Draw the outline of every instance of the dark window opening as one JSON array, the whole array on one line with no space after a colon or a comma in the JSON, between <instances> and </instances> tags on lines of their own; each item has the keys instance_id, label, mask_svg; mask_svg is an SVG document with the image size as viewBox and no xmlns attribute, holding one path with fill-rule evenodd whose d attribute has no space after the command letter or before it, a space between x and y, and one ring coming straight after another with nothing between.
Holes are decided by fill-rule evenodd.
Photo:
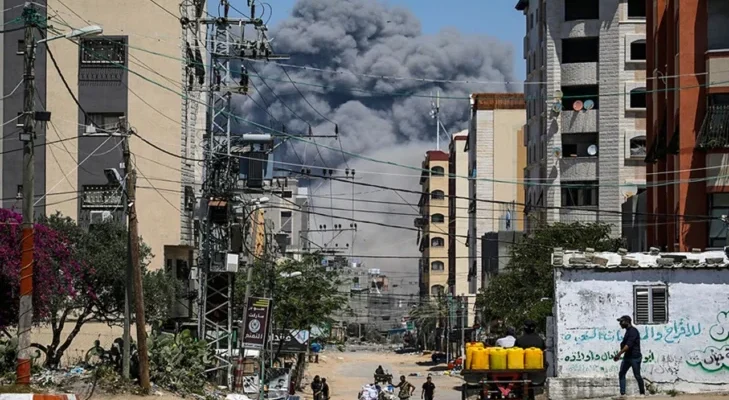
<instances>
[{"instance_id":1,"label":"dark window opening","mask_svg":"<svg viewBox=\"0 0 729 400\"><path fill-rule=\"evenodd\" d=\"M647 151L647 145L646 136L638 136L630 139L630 158L645 158Z\"/></svg>"},{"instance_id":2,"label":"dark window opening","mask_svg":"<svg viewBox=\"0 0 729 400\"><path fill-rule=\"evenodd\" d=\"M431 217L431 222L436 223L443 223L445 219L443 214L433 214Z\"/></svg>"},{"instance_id":3,"label":"dark window opening","mask_svg":"<svg viewBox=\"0 0 729 400\"><path fill-rule=\"evenodd\" d=\"M646 11L646 0L629 0L627 5L628 9L628 19L645 19L647 14Z\"/></svg>"},{"instance_id":4,"label":"dark window opening","mask_svg":"<svg viewBox=\"0 0 729 400\"><path fill-rule=\"evenodd\" d=\"M24 122L25 118L23 118L23 112L18 112L17 115L16 123L16 127L24 127Z\"/></svg>"},{"instance_id":5,"label":"dark window opening","mask_svg":"<svg viewBox=\"0 0 729 400\"><path fill-rule=\"evenodd\" d=\"M635 88L630 91L629 103L629 107L635 109L647 108L647 99L646 88L642 87L640 88Z\"/></svg>"},{"instance_id":6,"label":"dark window opening","mask_svg":"<svg viewBox=\"0 0 729 400\"><path fill-rule=\"evenodd\" d=\"M568 111L573 110L574 103L579 100L583 102L590 100L594 103L593 109L596 110L599 108L599 85L580 85L578 86L562 86L563 97L562 101L563 109Z\"/></svg>"},{"instance_id":7,"label":"dark window opening","mask_svg":"<svg viewBox=\"0 0 729 400\"><path fill-rule=\"evenodd\" d=\"M25 44L24 40L18 40L16 54L21 55L23 55L25 52Z\"/></svg>"},{"instance_id":8,"label":"dark window opening","mask_svg":"<svg viewBox=\"0 0 729 400\"><path fill-rule=\"evenodd\" d=\"M93 126L97 133L111 133L118 132L118 128L120 121L120 117L124 117L124 113L87 113L86 124L88 126Z\"/></svg>"},{"instance_id":9,"label":"dark window opening","mask_svg":"<svg viewBox=\"0 0 729 400\"><path fill-rule=\"evenodd\" d=\"M431 239L431 247L444 247L445 243L444 239L439 237L437 237Z\"/></svg>"},{"instance_id":10,"label":"dark window opening","mask_svg":"<svg viewBox=\"0 0 729 400\"><path fill-rule=\"evenodd\" d=\"M444 168L440 167L433 167L431 170L431 175L434 176L444 176Z\"/></svg>"},{"instance_id":11,"label":"dark window opening","mask_svg":"<svg viewBox=\"0 0 729 400\"><path fill-rule=\"evenodd\" d=\"M634 322L636 325L659 324L664 324L668 322L667 286L651 286L649 287L634 287Z\"/></svg>"},{"instance_id":12,"label":"dark window opening","mask_svg":"<svg viewBox=\"0 0 729 400\"><path fill-rule=\"evenodd\" d=\"M292 231L292 212L290 211L283 211L280 213L281 221L281 230L282 232L291 233Z\"/></svg>"},{"instance_id":13,"label":"dark window opening","mask_svg":"<svg viewBox=\"0 0 729 400\"><path fill-rule=\"evenodd\" d=\"M282 197L285 198L292 198L293 196L293 195L292 191L284 191Z\"/></svg>"},{"instance_id":14,"label":"dark window opening","mask_svg":"<svg viewBox=\"0 0 729 400\"><path fill-rule=\"evenodd\" d=\"M718 193L709 195L709 214L712 218L709 223L709 247L722 247L726 246L727 226L722 219L722 216L729 215L729 193Z\"/></svg>"},{"instance_id":15,"label":"dark window opening","mask_svg":"<svg viewBox=\"0 0 729 400\"><path fill-rule=\"evenodd\" d=\"M18 199L22 199L23 197L23 185L17 185L16 198Z\"/></svg>"},{"instance_id":16,"label":"dark window opening","mask_svg":"<svg viewBox=\"0 0 729 400\"><path fill-rule=\"evenodd\" d=\"M598 155L596 154L590 154L590 146L594 145L595 146L594 150L597 150L598 142L598 133L594 132L595 133L584 133L562 134L562 157L590 157Z\"/></svg>"},{"instance_id":17,"label":"dark window opening","mask_svg":"<svg viewBox=\"0 0 729 400\"><path fill-rule=\"evenodd\" d=\"M563 207L598 206L598 181L571 181L567 183L564 183L561 189L561 203Z\"/></svg>"},{"instance_id":18,"label":"dark window opening","mask_svg":"<svg viewBox=\"0 0 729 400\"><path fill-rule=\"evenodd\" d=\"M575 63L598 62L599 60L599 37L590 37L588 38L578 38L562 39L562 63L565 64Z\"/></svg>"},{"instance_id":19,"label":"dark window opening","mask_svg":"<svg viewBox=\"0 0 729 400\"><path fill-rule=\"evenodd\" d=\"M565 0L565 21L599 19L599 2L596 0Z\"/></svg>"},{"instance_id":20,"label":"dark window opening","mask_svg":"<svg viewBox=\"0 0 729 400\"><path fill-rule=\"evenodd\" d=\"M647 58L647 52L646 41L641 39L630 43L630 60L637 61L645 61Z\"/></svg>"},{"instance_id":21,"label":"dark window opening","mask_svg":"<svg viewBox=\"0 0 729 400\"><path fill-rule=\"evenodd\" d=\"M431 192L431 198L434 200L442 200L445 198L445 194L443 191L439 190L434 190L436 191Z\"/></svg>"},{"instance_id":22,"label":"dark window opening","mask_svg":"<svg viewBox=\"0 0 729 400\"><path fill-rule=\"evenodd\" d=\"M440 261L436 261L432 263L431 264L431 270L434 271L444 271L444 263Z\"/></svg>"},{"instance_id":23,"label":"dark window opening","mask_svg":"<svg viewBox=\"0 0 729 400\"><path fill-rule=\"evenodd\" d=\"M98 38L93 39L82 39L80 43L81 58L80 63L84 66L94 65L95 66L108 65L113 66L117 64L125 65L126 53L125 41L122 39Z\"/></svg>"}]
</instances>

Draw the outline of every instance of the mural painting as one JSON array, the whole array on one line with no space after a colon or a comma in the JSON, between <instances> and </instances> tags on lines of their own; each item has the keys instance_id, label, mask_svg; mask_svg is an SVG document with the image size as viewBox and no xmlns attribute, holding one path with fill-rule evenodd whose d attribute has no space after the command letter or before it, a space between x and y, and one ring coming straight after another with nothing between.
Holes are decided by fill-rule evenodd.
<instances>
[{"instance_id":1,"label":"mural painting","mask_svg":"<svg viewBox=\"0 0 729 400\"><path fill-rule=\"evenodd\" d=\"M715 373L729 370L729 311L720 311L716 317L716 323L709 328L709 338L713 341L713 345L706 346L705 348L695 350L689 353L686 359L686 363L691 367L697 368L706 373Z\"/></svg>"}]
</instances>

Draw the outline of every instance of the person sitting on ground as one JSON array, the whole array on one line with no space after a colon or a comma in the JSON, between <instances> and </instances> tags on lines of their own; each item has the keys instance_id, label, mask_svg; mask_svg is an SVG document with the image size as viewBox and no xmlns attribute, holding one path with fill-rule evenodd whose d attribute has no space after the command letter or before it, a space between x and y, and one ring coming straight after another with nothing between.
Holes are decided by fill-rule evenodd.
<instances>
[{"instance_id":1,"label":"person sitting on ground","mask_svg":"<svg viewBox=\"0 0 729 400\"><path fill-rule=\"evenodd\" d=\"M515 332L514 328L509 327L506 331L506 335L496 341L496 346L498 347L505 348L509 348L514 347L516 341L515 336Z\"/></svg>"},{"instance_id":2,"label":"person sitting on ground","mask_svg":"<svg viewBox=\"0 0 729 400\"><path fill-rule=\"evenodd\" d=\"M546 348L546 345L544 339L536 333L536 323L532 320L527 320L524 324L523 330L524 334L516 339L515 346L521 348L525 349L530 348L540 348L543 352Z\"/></svg>"}]
</instances>

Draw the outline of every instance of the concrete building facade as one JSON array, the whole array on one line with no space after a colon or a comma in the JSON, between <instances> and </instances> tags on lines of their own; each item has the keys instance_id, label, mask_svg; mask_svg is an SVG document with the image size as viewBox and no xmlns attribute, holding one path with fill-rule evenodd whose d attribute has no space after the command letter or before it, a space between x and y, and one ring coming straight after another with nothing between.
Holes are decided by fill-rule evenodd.
<instances>
[{"instance_id":1,"label":"concrete building facade","mask_svg":"<svg viewBox=\"0 0 729 400\"><path fill-rule=\"evenodd\" d=\"M263 193L271 193L269 201L264 207L265 219L271 222L271 228L267 233L272 237L277 234L286 234L282 237L284 246L283 253L287 256L298 259L311 248L309 237L310 221L308 188L300 186L296 178L278 177L265 181L263 188Z\"/></svg>"},{"instance_id":2,"label":"concrete building facade","mask_svg":"<svg viewBox=\"0 0 729 400\"><path fill-rule=\"evenodd\" d=\"M729 387L729 370L727 366L729 349L729 311L726 300L729 295L729 260L723 251L696 253L659 253L657 249L650 253L599 253L567 251L554 251L553 262L555 269L554 322L553 327L554 357L552 361L557 376L549 380L550 399L584 399L614 396L618 386L617 377L620 364L613 361L624 333L615 319L625 315L630 316L641 334L642 374L659 392L674 390L681 392L722 391ZM638 394L635 380L629 375L628 394Z\"/></svg>"},{"instance_id":3,"label":"concrete building facade","mask_svg":"<svg viewBox=\"0 0 729 400\"><path fill-rule=\"evenodd\" d=\"M538 217L538 223L589 221L599 220L613 225L613 236L623 235L622 226L635 227L638 223L621 219L622 204L645 189L646 115L646 39L645 34L646 0L611 0L601 1L559 0L519 0L516 8L526 16L526 34L524 40L524 57L527 63L525 89L527 108L526 140L528 151L528 167L523 173L530 183L527 189L527 202Z\"/></svg>"},{"instance_id":4,"label":"concrete building facade","mask_svg":"<svg viewBox=\"0 0 729 400\"><path fill-rule=\"evenodd\" d=\"M469 268L468 273L468 289L465 293L469 301L469 310L475 300L475 295L481 287L488 285L490 272L484 270L481 237L489 232L518 231L523 229L524 180L523 171L526 164L526 150L523 145L523 128L526 116L525 111L524 95L515 93L483 93L471 95L471 113L466 150L468 154L469 198L468 210L469 222L467 239L468 243Z\"/></svg>"},{"instance_id":5,"label":"concrete building facade","mask_svg":"<svg viewBox=\"0 0 729 400\"><path fill-rule=\"evenodd\" d=\"M449 273L448 269L449 261L449 227L450 219L448 194L449 190L449 179L446 174L449 169L449 156L446 152L433 150L427 152L422 165L423 172L420 178L420 182L422 194L418 205L420 210L420 217L415 220L415 225L421 229L419 248L421 253L420 264L420 297L437 296L444 295L448 288Z\"/></svg>"},{"instance_id":6,"label":"concrete building facade","mask_svg":"<svg viewBox=\"0 0 729 400\"><path fill-rule=\"evenodd\" d=\"M205 126L205 107L201 106L186 114L183 106L179 81L186 79L179 60L162 57L149 52L185 57L185 40L180 39L182 33L188 41L195 37L204 41L204 30L188 29L181 33L180 20L151 3L143 0L129 0L110 2L90 2L81 0L51 1L45 6L37 4L39 13L50 16L49 25L62 32L94 24L103 26L103 36L83 38L78 41L56 40L47 43L57 62L58 71L47 55L45 44L38 45L36 56L36 109L50 111L52 115L50 123L38 124L35 172L36 213L51 214L57 212L76 219L83 227L108 218L124 221L120 189L105 176L104 169L115 167L123 177L122 152L119 138L87 137L86 132L115 132L121 116L144 138L173 155L165 154L133 136L130 142L138 175L136 200L140 235L151 248L155 258L149 267L158 268L183 261L192 265L192 249L195 245L193 220L202 167L193 160L202 158L200 143ZM22 151L12 151L22 146L16 133L19 129L14 123L2 126L1 190L2 208L20 207L22 183L21 165ZM23 30L3 34L2 69L2 92L9 93L22 79L23 57ZM0 102L4 122L15 118L22 109L22 87ZM17 0L0 1L6 21L21 16L24 2ZM183 11L193 14L205 9L204 2L196 5L191 2ZM203 104L206 100L196 80L192 97ZM83 109L77 106L61 77L61 73ZM176 14L180 12L176 4L171 10ZM118 15L128 15L122 22ZM36 41L42 37L36 31Z\"/></svg>"},{"instance_id":7,"label":"concrete building facade","mask_svg":"<svg viewBox=\"0 0 729 400\"><path fill-rule=\"evenodd\" d=\"M448 254L449 258L448 265L448 292L455 296L460 296L468 293L468 248L466 239L468 232L469 181L464 177L468 176L468 154L465 150L469 132L465 130L453 135L449 147L449 166L448 195L449 223L448 227L449 237Z\"/></svg>"},{"instance_id":8,"label":"concrete building facade","mask_svg":"<svg viewBox=\"0 0 729 400\"><path fill-rule=\"evenodd\" d=\"M721 219L721 215L729 215L729 197L728 168L729 131L726 124L729 104L729 3L719 0L656 0L648 10L648 33L647 70L654 78L647 85L652 94L647 98L648 156L648 212L654 214L649 217L648 236L651 245L674 251L687 251L693 248L721 247L727 245L727 226Z\"/></svg>"}]
</instances>

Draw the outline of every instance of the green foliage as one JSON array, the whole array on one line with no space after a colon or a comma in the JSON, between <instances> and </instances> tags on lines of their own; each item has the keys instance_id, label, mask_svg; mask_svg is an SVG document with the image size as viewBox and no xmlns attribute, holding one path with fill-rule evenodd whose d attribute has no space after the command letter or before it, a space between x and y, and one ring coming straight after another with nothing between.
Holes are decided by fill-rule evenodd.
<instances>
[{"instance_id":1,"label":"green foliage","mask_svg":"<svg viewBox=\"0 0 729 400\"><path fill-rule=\"evenodd\" d=\"M622 240L610 238L610 225L601 223L557 223L552 225L539 227L521 242L512 247L511 256L506 272L492 278L487 288L479 293L476 306L483 311L486 321L501 317L507 325L518 327L527 319L533 319L544 327L546 317L551 314L554 294L553 268L551 264L552 249L556 247L580 250L593 247L596 251L615 251L621 246Z\"/></svg>"},{"instance_id":2,"label":"green foliage","mask_svg":"<svg viewBox=\"0 0 729 400\"><path fill-rule=\"evenodd\" d=\"M212 358L206 342L194 339L190 331L186 330L174 335L154 331L148 340L150 364L150 379L158 385L180 393L189 393L202 394L206 382L204 373Z\"/></svg>"},{"instance_id":3,"label":"green foliage","mask_svg":"<svg viewBox=\"0 0 729 400\"><path fill-rule=\"evenodd\" d=\"M446 297L441 296L436 298L423 301L410 311L410 317L416 327L418 334L418 341L425 344L426 348L436 346L435 339L436 328L439 323L443 326L448 316L448 309Z\"/></svg>"},{"instance_id":4,"label":"green foliage","mask_svg":"<svg viewBox=\"0 0 729 400\"><path fill-rule=\"evenodd\" d=\"M7 374L15 372L17 355L17 338L8 338L6 339L0 339L0 377Z\"/></svg>"},{"instance_id":5,"label":"green foliage","mask_svg":"<svg viewBox=\"0 0 729 400\"><path fill-rule=\"evenodd\" d=\"M255 296L262 296L266 294L273 299L274 310L273 315L276 326L282 329L309 329L315 326L323 326L334 323L333 315L343 309L348 301L345 294L339 292L340 280L337 271L327 271L321 264L320 256L308 255L301 261L286 259L277 263L260 261L254 264L253 278L251 284L251 293ZM242 316L244 309L246 271L242 271L237 278L241 284L236 286L235 303L238 308L235 315Z\"/></svg>"}]
</instances>

